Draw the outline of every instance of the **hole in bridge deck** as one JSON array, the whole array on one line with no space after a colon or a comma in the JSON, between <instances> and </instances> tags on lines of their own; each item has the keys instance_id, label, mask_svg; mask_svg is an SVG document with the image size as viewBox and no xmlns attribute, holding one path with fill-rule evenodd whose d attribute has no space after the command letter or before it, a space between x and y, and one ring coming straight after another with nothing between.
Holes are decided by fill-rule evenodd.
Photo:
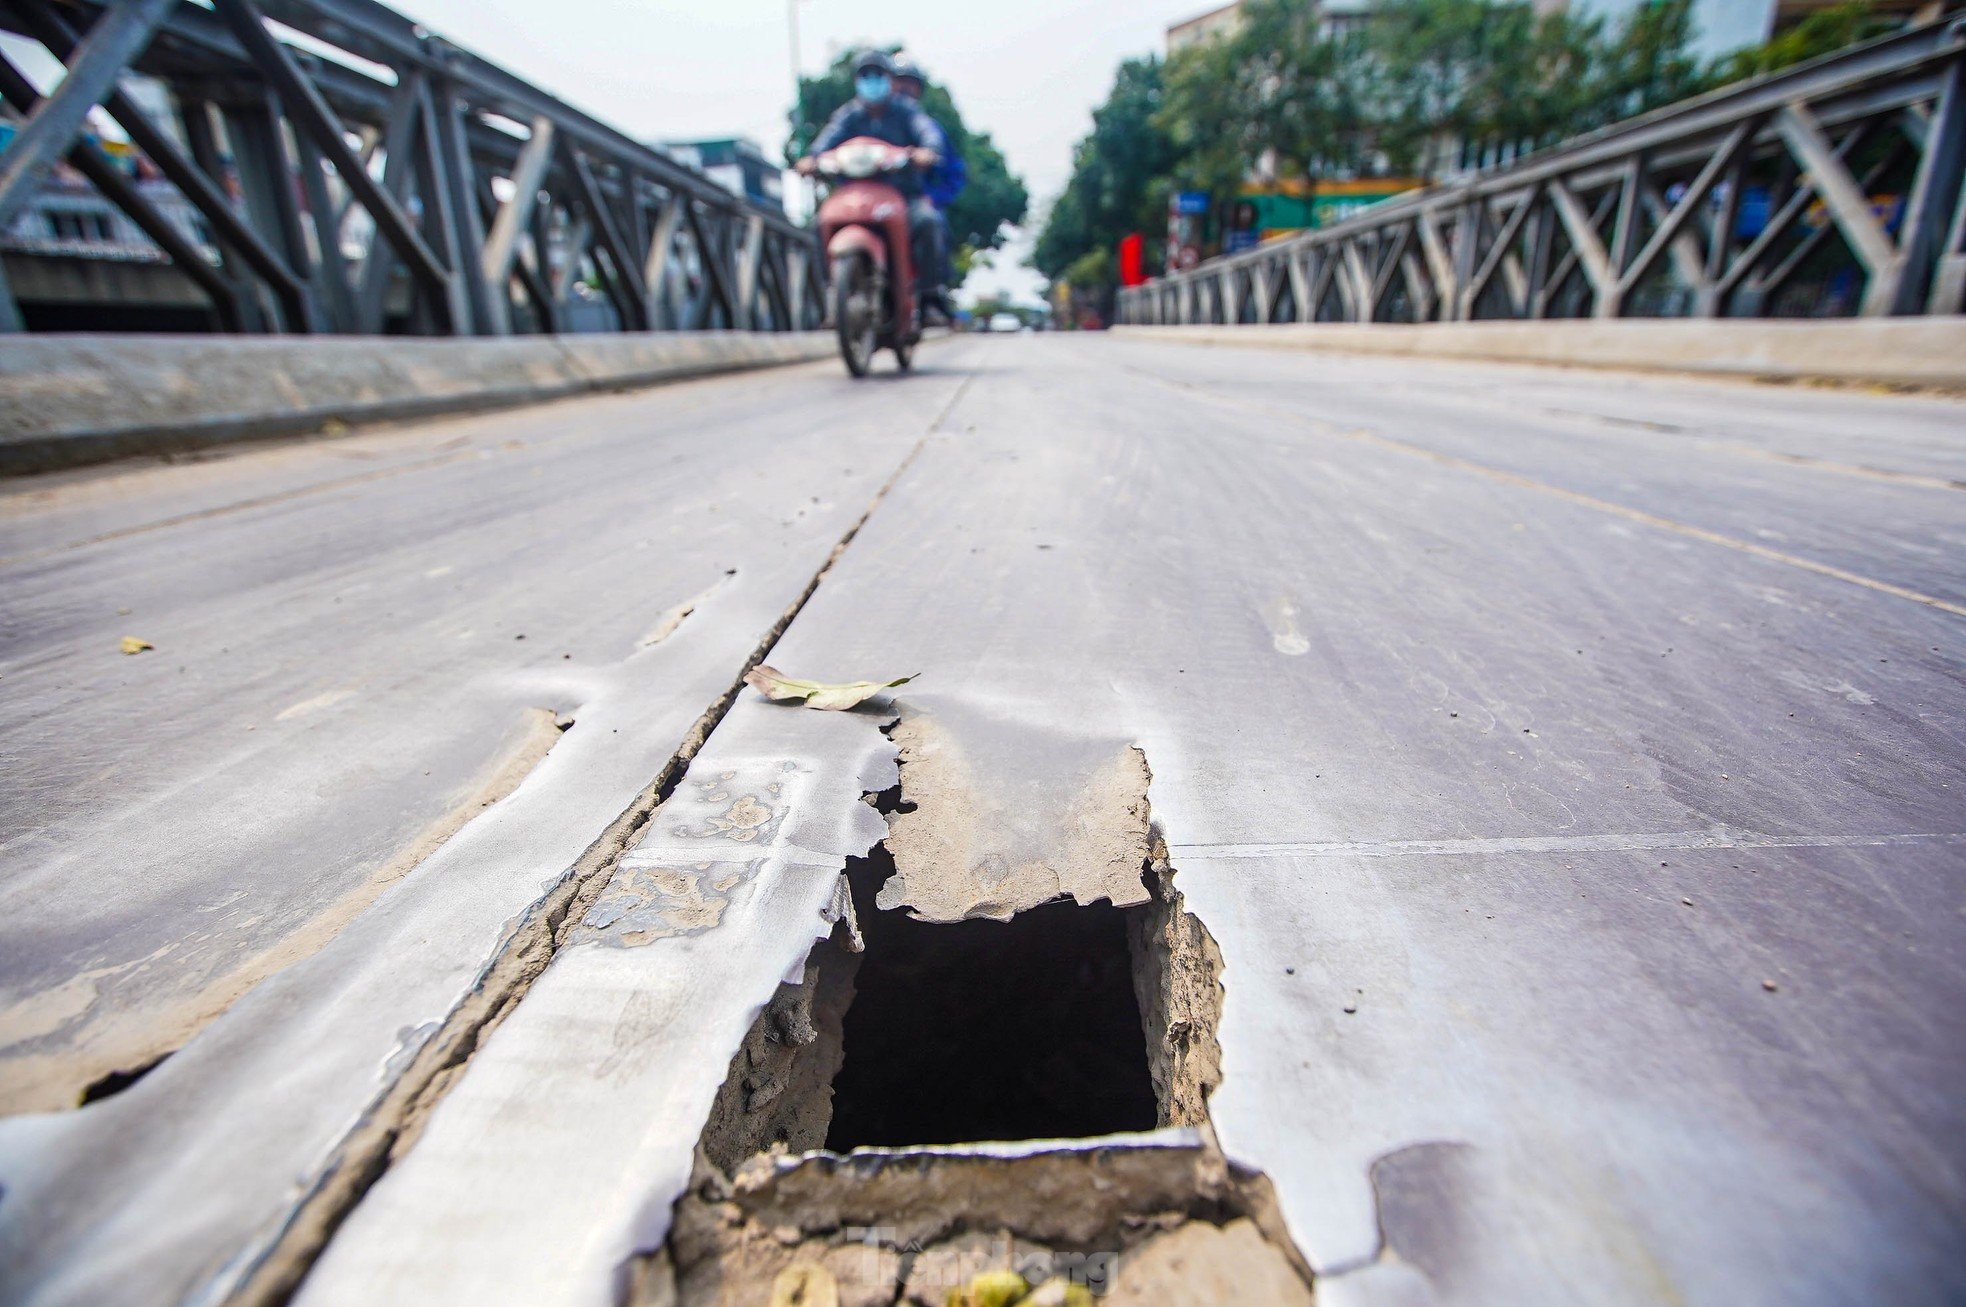
<instances>
[{"instance_id":1,"label":"hole in bridge deck","mask_svg":"<svg viewBox=\"0 0 1966 1307\"><path fill-rule=\"evenodd\" d=\"M170 1057L171 1053L167 1052L137 1067L113 1071L102 1076L85 1087L79 1098L79 1105L85 1106L114 1096L136 1084Z\"/></svg>"},{"instance_id":2,"label":"hole in bridge deck","mask_svg":"<svg viewBox=\"0 0 1966 1307\"><path fill-rule=\"evenodd\" d=\"M865 947L842 1028L844 1061L833 1081L832 1118L824 1146L840 1153L862 1146L1085 1137L1155 1128L1159 1109L1148 1061L1124 912L1109 905L1052 904L1020 913L1009 922L924 923L874 906L874 892L893 862L879 847L851 875Z\"/></svg>"},{"instance_id":3,"label":"hole in bridge deck","mask_svg":"<svg viewBox=\"0 0 1966 1307\"><path fill-rule=\"evenodd\" d=\"M780 984L734 1056L700 1140L702 1163L678 1204L667 1243L637 1263L636 1307L724 1307L785 1299L789 1288L812 1287L822 1302L942 1305L985 1271L1015 1268L1054 1301L1062 1278L1093 1286L1148 1246L1170 1239L1161 1268L1136 1272L1130 1301L1311 1304L1302 1267L1259 1179L1222 1165L1207 1142L1096 1143L1101 1135L1207 1122L1206 1096L1219 1081L1220 956L1203 925L1186 911L1158 845L1143 871L1151 902L1126 909L1060 903L1021 913L1012 921L929 925L875 906L876 893L895 866L882 846L846 867L860 935L844 920L810 951L798 982ZM980 1153L959 1144L1014 1139L1064 1139L1013 1157ZM900 1165L852 1149L955 1143L939 1154L904 1154ZM1240 1281L1223 1295L1207 1257L1233 1256ZM890 812L898 794L874 796Z\"/></svg>"}]
</instances>

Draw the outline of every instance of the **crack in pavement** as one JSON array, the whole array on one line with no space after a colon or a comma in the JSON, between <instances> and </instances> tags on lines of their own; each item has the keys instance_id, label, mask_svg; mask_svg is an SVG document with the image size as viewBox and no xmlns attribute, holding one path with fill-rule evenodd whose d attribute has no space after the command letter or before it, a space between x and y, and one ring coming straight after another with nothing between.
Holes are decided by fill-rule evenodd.
<instances>
[{"instance_id":1,"label":"crack in pavement","mask_svg":"<svg viewBox=\"0 0 1966 1307\"><path fill-rule=\"evenodd\" d=\"M522 1000L595 899L606 890L622 858L655 809L673 793L690 764L745 687L744 676L768 654L817 591L835 564L968 390L973 373L963 379L782 615L763 633L723 692L697 719L656 777L595 841L558 887L531 908L489 961L473 993L448 1016L365 1114L363 1125L343 1138L312 1192L299 1199L288 1212L279 1235L245 1268L227 1301L240 1307L278 1307L289 1300L336 1232L367 1193L413 1145L422 1125L494 1029Z\"/></svg>"}]
</instances>

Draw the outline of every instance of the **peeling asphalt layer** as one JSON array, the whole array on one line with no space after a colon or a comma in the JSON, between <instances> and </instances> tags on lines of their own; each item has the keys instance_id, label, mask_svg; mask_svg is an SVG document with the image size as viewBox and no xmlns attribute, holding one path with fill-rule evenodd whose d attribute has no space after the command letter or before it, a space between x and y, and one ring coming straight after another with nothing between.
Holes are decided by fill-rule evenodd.
<instances>
[{"instance_id":1,"label":"peeling asphalt layer","mask_svg":"<svg viewBox=\"0 0 1966 1307\"><path fill-rule=\"evenodd\" d=\"M959 874L1050 867L1112 816L1114 761L1140 749L1180 890L1222 949L1224 1081L1210 1105L1224 1147L1268 1176L1325 1303L1948 1303L1966 1295L1966 940L1961 607L1966 607L1966 404L1842 391L1060 337L962 340L925 352L920 376L851 383L825 364L154 467L15 484L0 499L0 828L0 1086L17 1114L0 1122L0 1300L111 1305L278 1295L333 1235L302 1301L608 1302L624 1251L658 1244L722 1069L772 987L830 925L832 869L878 837L856 795L892 774L878 712L829 716L739 699L621 865L652 792L794 607L769 659L793 675L842 680L921 673L889 706L939 750L937 808L965 832ZM513 793L418 859L522 744L532 708L575 722ZM418 1077L448 1088L412 1148L361 1152ZM481 1049L459 1018L492 982L527 995ZM92 1080L144 1065L191 1042L115 1097L62 1112ZM684 860L695 829L765 853ZM551 900L557 944L510 961Z\"/></svg>"}]
</instances>

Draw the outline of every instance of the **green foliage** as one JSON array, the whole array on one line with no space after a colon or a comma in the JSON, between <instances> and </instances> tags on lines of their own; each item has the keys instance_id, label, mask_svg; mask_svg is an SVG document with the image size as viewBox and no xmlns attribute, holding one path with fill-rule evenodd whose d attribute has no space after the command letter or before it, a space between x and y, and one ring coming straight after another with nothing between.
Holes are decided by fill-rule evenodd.
<instances>
[{"instance_id":1,"label":"green foliage","mask_svg":"<svg viewBox=\"0 0 1966 1307\"><path fill-rule=\"evenodd\" d=\"M1011 173L1001 152L987 132L973 132L964 122L947 89L931 82L924 87L923 109L942 127L967 167L967 185L949 211L958 286L979 252L1000 247L1006 238L1005 227L1023 222L1030 201L1023 182ZM785 150L788 164L802 156L834 112L853 98L852 65L856 50L841 54L822 77L801 79L798 102L790 116L791 133Z\"/></svg>"},{"instance_id":2,"label":"green foliage","mask_svg":"<svg viewBox=\"0 0 1966 1307\"><path fill-rule=\"evenodd\" d=\"M1126 63L1075 156L1073 175L1040 234L1032 264L1051 278L1082 289L1112 286L1114 246L1131 230L1155 238L1164 229L1167 197L1175 188L1209 192L1218 202L1233 199L1260 167L1280 179L1318 180L1373 176L1439 177L1466 144L1536 148L1670 104L1732 80L1789 66L1877 33L1867 0L1857 0L1820 11L1766 45L1708 67L1692 55L1692 0L1648 0L1614 23L1564 8L1540 16L1532 4L1507 0L1382 0L1362 22L1329 24L1307 0L1246 0L1234 32L1181 50L1164 65L1150 58Z\"/></svg>"},{"instance_id":3,"label":"green foliage","mask_svg":"<svg viewBox=\"0 0 1966 1307\"><path fill-rule=\"evenodd\" d=\"M1868 0L1852 0L1812 13L1795 26L1761 46L1738 52L1723 64L1722 80L1731 81L1769 73L1825 55L1884 33L1889 25L1876 17Z\"/></svg>"},{"instance_id":4,"label":"green foliage","mask_svg":"<svg viewBox=\"0 0 1966 1307\"><path fill-rule=\"evenodd\" d=\"M1370 138L1389 173L1432 177L1454 161L1448 154L1462 142L1540 143L1583 130L1608 114L1606 69L1630 61L1624 46L1649 48L1657 14L1671 8L1683 13L1689 0L1670 0L1638 10L1624 28L1608 36L1601 24L1563 10L1538 16L1527 4L1492 4L1483 0L1391 0L1374 16L1359 56L1374 78Z\"/></svg>"},{"instance_id":5,"label":"green foliage","mask_svg":"<svg viewBox=\"0 0 1966 1307\"><path fill-rule=\"evenodd\" d=\"M1091 288L1112 285L1117 280L1114 265L1114 255L1104 246L1088 251L1064 269L1057 279L1070 286Z\"/></svg>"},{"instance_id":6,"label":"green foliage","mask_svg":"<svg viewBox=\"0 0 1966 1307\"><path fill-rule=\"evenodd\" d=\"M1278 175L1350 175L1360 171L1371 144L1372 107L1376 96L1367 30L1320 31L1314 7L1288 0L1249 0L1241 30L1228 48L1241 67L1237 94L1251 127L1245 131L1244 148L1260 155L1267 150ZM1223 170L1216 168L1205 189L1226 194L1240 184L1240 175L1222 184Z\"/></svg>"},{"instance_id":7,"label":"green foliage","mask_svg":"<svg viewBox=\"0 0 1966 1307\"><path fill-rule=\"evenodd\" d=\"M1712 87L1714 76L1691 55L1688 48L1694 33L1690 0L1654 0L1633 10L1622 28L1605 41L1595 61L1595 76L1590 80L1592 95L1575 122L1564 126L1572 131L1594 128L1670 104Z\"/></svg>"},{"instance_id":8,"label":"green foliage","mask_svg":"<svg viewBox=\"0 0 1966 1307\"><path fill-rule=\"evenodd\" d=\"M1164 72L1164 104L1154 120L1175 150L1174 178L1180 188L1225 193L1236 188L1261 150L1259 124L1241 100L1252 74L1238 59L1235 47L1227 41L1211 41L1184 49L1168 60Z\"/></svg>"},{"instance_id":9,"label":"green foliage","mask_svg":"<svg viewBox=\"0 0 1966 1307\"><path fill-rule=\"evenodd\" d=\"M1171 172L1179 156L1176 147L1158 121L1164 95L1162 62L1153 56L1126 61L1119 70L1107 102L1093 113L1093 131L1076 146L1072 179L1050 211L1037 240L1032 263L1049 277L1060 280L1069 266L1090 252L1109 250L1126 234L1136 230L1156 237L1164 227Z\"/></svg>"}]
</instances>

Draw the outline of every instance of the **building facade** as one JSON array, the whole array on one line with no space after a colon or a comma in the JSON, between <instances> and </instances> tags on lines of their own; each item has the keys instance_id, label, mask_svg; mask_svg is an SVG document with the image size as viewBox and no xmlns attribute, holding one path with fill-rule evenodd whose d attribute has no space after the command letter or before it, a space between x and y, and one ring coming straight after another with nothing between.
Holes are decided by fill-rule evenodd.
<instances>
[{"instance_id":1,"label":"building facade","mask_svg":"<svg viewBox=\"0 0 1966 1307\"><path fill-rule=\"evenodd\" d=\"M702 140L657 142L654 146L690 167L698 168L716 183L757 203L780 209L784 207L783 171L781 165L769 157L756 142L746 138L722 138Z\"/></svg>"}]
</instances>

